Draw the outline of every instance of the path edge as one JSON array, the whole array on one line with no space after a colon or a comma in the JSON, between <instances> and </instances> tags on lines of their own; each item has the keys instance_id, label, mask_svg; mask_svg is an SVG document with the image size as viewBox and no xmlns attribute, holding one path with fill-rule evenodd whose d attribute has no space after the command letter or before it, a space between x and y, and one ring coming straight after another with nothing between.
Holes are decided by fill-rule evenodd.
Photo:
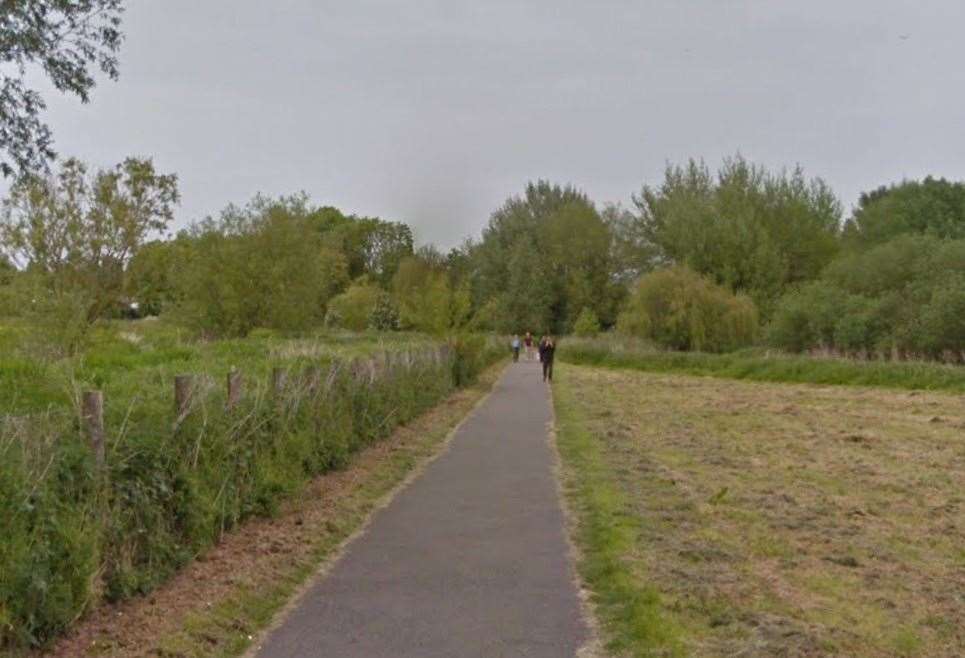
<instances>
[{"instance_id":1,"label":"path edge","mask_svg":"<svg viewBox=\"0 0 965 658\"><path fill-rule=\"evenodd\" d=\"M328 575L341 560L353 543L367 533L376 515L387 507L401 493L420 477L430 465L449 451L456 435L462 428L492 396L506 374L509 364L503 366L489 390L480 398L455 426L451 428L434 453L412 468L406 476L375 503L365 519L351 534L344 538L298 587L286 603L274 614L271 622L258 631L247 649L239 658L256 658L269 636L281 627L295 609L299 607L310 591ZM595 658L592 654L584 657L581 653L580 658Z\"/></svg>"},{"instance_id":2,"label":"path edge","mask_svg":"<svg viewBox=\"0 0 965 658\"><path fill-rule=\"evenodd\" d=\"M550 419L547 424L547 440L551 455L551 465L564 524L563 530L564 540L568 548L567 553L571 580L576 588L583 619L588 632L587 638L576 651L575 658L604 658L608 655L604 649L596 607L592 599L592 592L580 576L578 566L584 557L574 538L578 521L566 494L564 480L565 476L563 463L557 440L556 400L551 383L547 387L549 393L550 411Z\"/></svg>"}]
</instances>

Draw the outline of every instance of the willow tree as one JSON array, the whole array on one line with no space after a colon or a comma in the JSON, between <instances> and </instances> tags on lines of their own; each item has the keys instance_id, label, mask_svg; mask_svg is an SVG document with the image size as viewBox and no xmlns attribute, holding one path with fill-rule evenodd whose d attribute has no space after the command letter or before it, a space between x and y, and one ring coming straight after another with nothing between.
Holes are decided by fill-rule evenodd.
<instances>
[{"instance_id":1,"label":"willow tree","mask_svg":"<svg viewBox=\"0 0 965 658\"><path fill-rule=\"evenodd\" d=\"M738 292L744 292L752 297L764 315L768 315L781 294L794 285L814 279L838 252L842 207L828 186L819 178L807 179L800 168L787 172L773 173L738 156L726 160L715 176L703 162L690 161L684 166L669 166L660 187L645 186L635 198L639 232L657 249L660 261L687 266Z\"/></svg>"}]
</instances>

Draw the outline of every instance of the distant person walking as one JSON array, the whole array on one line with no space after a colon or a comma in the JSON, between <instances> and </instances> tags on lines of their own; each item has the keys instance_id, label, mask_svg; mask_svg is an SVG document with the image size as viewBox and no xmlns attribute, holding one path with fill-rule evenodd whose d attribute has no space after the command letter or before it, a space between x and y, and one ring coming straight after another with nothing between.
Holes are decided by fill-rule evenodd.
<instances>
[{"instance_id":1,"label":"distant person walking","mask_svg":"<svg viewBox=\"0 0 965 658\"><path fill-rule=\"evenodd\" d=\"M552 381L553 367L556 345L552 336L546 336L541 339L539 346L540 361L542 365L543 381Z\"/></svg>"},{"instance_id":2,"label":"distant person walking","mask_svg":"<svg viewBox=\"0 0 965 658\"><path fill-rule=\"evenodd\" d=\"M520 339L518 335L514 335L511 341L511 349L513 356L513 362L518 362L521 344Z\"/></svg>"},{"instance_id":3,"label":"distant person walking","mask_svg":"<svg viewBox=\"0 0 965 658\"><path fill-rule=\"evenodd\" d=\"M530 332L526 332L523 341L525 348L526 352L527 360L531 361L533 358L533 346L534 341L532 336Z\"/></svg>"}]
</instances>

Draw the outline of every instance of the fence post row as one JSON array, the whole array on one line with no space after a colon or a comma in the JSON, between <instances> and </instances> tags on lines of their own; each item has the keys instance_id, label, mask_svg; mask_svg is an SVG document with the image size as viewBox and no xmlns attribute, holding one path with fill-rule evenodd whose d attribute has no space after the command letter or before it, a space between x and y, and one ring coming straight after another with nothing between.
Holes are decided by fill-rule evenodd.
<instances>
[{"instance_id":1,"label":"fence post row","mask_svg":"<svg viewBox=\"0 0 965 658\"><path fill-rule=\"evenodd\" d=\"M337 380L339 371L344 367L355 381L366 379L371 386L381 375L393 376L398 369L409 371L416 362L444 363L449 355L449 346L443 345L438 347L428 348L415 355L410 349L394 352L387 350L364 361L356 357L347 362L333 358L325 380L325 391L329 392ZM104 415L104 400L102 391L85 391L82 397L82 424L93 452L98 469L103 469L106 463ZM191 411L194 393L194 375L177 375L174 380L174 391L176 420L174 426L176 430ZM240 371L233 369L227 375L226 382L227 386L226 409L231 410L238 406L243 396L244 378ZM288 383L288 371L281 366L272 369L272 390L276 399L281 400ZM314 395L320 391L322 380L321 369L317 366L308 366L305 371L305 381L308 391Z\"/></svg>"},{"instance_id":2,"label":"fence post row","mask_svg":"<svg viewBox=\"0 0 965 658\"><path fill-rule=\"evenodd\" d=\"M96 465L99 471L103 470L106 461L105 446L105 431L103 414L104 410L103 393L99 391L88 391L83 393L82 408L82 416L84 428L94 454Z\"/></svg>"}]
</instances>

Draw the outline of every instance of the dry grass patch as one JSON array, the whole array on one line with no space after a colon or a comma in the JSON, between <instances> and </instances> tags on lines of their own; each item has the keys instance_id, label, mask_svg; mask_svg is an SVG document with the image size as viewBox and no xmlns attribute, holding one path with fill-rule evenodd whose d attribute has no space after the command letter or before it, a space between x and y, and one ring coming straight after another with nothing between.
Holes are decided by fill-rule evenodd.
<instances>
[{"instance_id":1,"label":"dry grass patch","mask_svg":"<svg viewBox=\"0 0 965 658\"><path fill-rule=\"evenodd\" d=\"M638 538L623 557L640 580L657 587L663 606L682 627L688 653L699 656L886 656L901 655L942 656L965 655L965 405L961 396L901 391L757 383L563 366L559 373L567 404L601 447L613 479L623 491L630 513L640 520Z\"/></svg>"}]
</instances>

